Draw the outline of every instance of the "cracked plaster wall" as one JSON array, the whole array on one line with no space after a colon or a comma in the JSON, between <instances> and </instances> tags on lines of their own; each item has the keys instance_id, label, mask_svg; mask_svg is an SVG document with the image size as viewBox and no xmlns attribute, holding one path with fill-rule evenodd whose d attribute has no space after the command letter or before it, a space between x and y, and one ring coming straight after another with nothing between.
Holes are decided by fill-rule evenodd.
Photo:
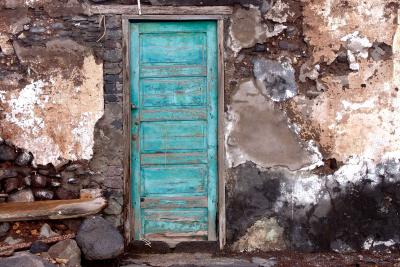
<instances>
[{"instance_id":1,"label":"cracked plaster wall","mask_svg":"<svg viewBox=\"0 0 400 267\"><path fill-rule=\"evenodd\" d=\"M265 1L261 4L236 9L227 33L229 37L228 45L231 55L226 63L226 104L226 137L227 165L233 167L228 171L227 192L228 239L236 250L243 251L292 249L305 251L332 250L343 252L364 249L385 249L399 245L396 211L399 195L394 188L398 188L400 146L398 130L399 38L397 19L399 2L394 1ZM267 35L273 29L284 29L275 35ZM274 237L267 241L272 232Z\"/></svg>"},{"instance_id":2,"label":"cracked plaster wall","mask_svg":"<svg viewBox=\"0 0 400 267\"><path fill-rule=\"evenodd\" d=\"M227 237L232 248L239 251L275 250L290 249L310 251L326 250L345 251L386 248L385 244L399 245L398 214L400 175L398 125L399 102L398 98L399 66L398 2L381 0L355 1L324 0L202 1L149 1L143 4L170 5L235 4L233 17L225 19L225 122L227 170ZM23 116L48 111L53 118L58 112L49 99L59 100L57 107L64 109L79 102L87 104L61 118L68 135L60 141L65 146L56 153L40 153L29 135L28 140L12 135L11 128L3 127L8 139L20 139L20 143L14 142L19 148L28 148L36 163L57 162L59 155L67 159L89 159L84 164L87 172L81 172L81 184L65 186L68 196L80 188L103 188L111 203L104 212L106 217L119 227L122 222L123 189L122 170L122 83L121 16L106 16L107 31L103 39L98 41L103 32L99 24L101 16L90 16L80 1L7 0L0 3L0 67L2 87L11 89L2 96L2 104L8 109L0 119L10 124L21 117L13 115L12 100L29 99L29 109L23 109ZM69 67L64 66L62 53L49 60L48 69L36 63L40 54L73 46L72 55L85 55ZM29 133L38 128L37 135L42 135L42 121L21 120L33 124L24 128ZM89 124L81 125L81 116L86 112L94 112ZM73 128L85 130L80 139L75 143ZM73 178L68 170L64 167L61 176L66 180ZM100 1L100 2L134 4L131 0ZM57 91L53 83L62 83L62 95ZM85 91L75 92L78 83L81 88L86 81ZM55 46L59 39L67 41ZM50 138L59 136L54 132Z\"/></svg>"}]
</instances>

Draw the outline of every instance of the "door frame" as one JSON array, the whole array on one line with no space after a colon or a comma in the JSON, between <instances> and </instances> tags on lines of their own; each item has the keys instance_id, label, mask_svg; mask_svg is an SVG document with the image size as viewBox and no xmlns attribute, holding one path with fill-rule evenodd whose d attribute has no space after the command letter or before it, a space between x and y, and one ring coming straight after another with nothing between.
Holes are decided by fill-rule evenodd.
<instances>
[{"instance_id":1,"label":"door frame","mask_svg":"<svg viewBox=\"0 0 400 267\"><path fill-rule=\"evenodd\" d=\"M218 156L217 160L218 176L218 197L217 232L220 249L223 249L226 242L226 224L225 193L225 148L224 125L224 19L227 16L219 15L175 15L122 15L122 26L123 40L122 44L123 60L123 121L124 143L124 235L126 244L129 244L134 238L134 224L135 220L132 202L132 196L131 187L132 183L131 156L131 138L130 125L131 121L130 80L130 26L130 22L143 20L154 21L173 21L196 20L213 20L217 22L218 77L218 117L217 152Z\"/></svg>"}]
</instances>

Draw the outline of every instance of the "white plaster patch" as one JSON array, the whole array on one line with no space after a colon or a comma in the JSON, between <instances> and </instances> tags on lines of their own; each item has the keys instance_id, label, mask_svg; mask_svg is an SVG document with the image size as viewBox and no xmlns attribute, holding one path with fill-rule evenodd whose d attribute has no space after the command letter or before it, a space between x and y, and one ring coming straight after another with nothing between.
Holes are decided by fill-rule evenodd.
<instances>
[{"instance_id":1,"label":"white plaster patch","mask_svg":"<svg viewBox=\"0 0 400 267\"><path fill-rule=\"evenodd\" d=\"M93 55L84 47L71 40L54 40L46 44L46 48L38 47L32 48L35 54L27 48L19 47L18 55L28 68L32 65L41 67L41 76L46 78L33 81L22 88L12 88L12 90L3 90L0 94L2 101L2 107L6 110L4 118L0 119L2 137L14 145L32 153L34 157L32 164L37 165L57 164L65 160L78 160L83 159L88 160L93 156L94 134L94 128L97 121L102 117L104 110L103 85L103 73L102 64L97 63ZM86 55L81 62L73 63L69 57L82 58L82 54ZM40 56L43 64L36 65ZM68 70L60 68L66 65ZM57 60L53 59L55 53ZM58 62L66 63L59 65Z\"/></svg>"},{"instance_id":2,"label":"white plaster patch","mask_svg":"<svg viewBox=\"0 0 400 267\"><path fill-rule=\"evenodd\" d=\"M386 241L376 241L371 237L370 237L366 239L363 244L363 249L365 250L369 250L374 248L375 247L380 246L391 247L397 244L397 242L392 239L390 239Z\"/></svg>"},{"instance_id":3,"label":"white plaster patch","mask_svg":"<svg viewBox=\"0 0 400 267\"><path fill-rule=\"evenodd\" d=\"M361 109L371 109L375 107L375 98L371 98L364 102L358 103L351 102L346 100L343 100L341 101L344 109L347 110L351 110L353 111Z\"/></svg>"},{"instance_id":4,"label":"white plaster patch","mask_svg":"<svg viewBox=\"0 0 400 267\"><path fill-rule=\"evenodd\" d=\"M11 112L6 113L5 120L18 126L26 132L26 134L36 134L46 126L42 118L38 117L35 112L35 108L42 108L47 100L42 98L42 89L47 84L43 80L39 80L31 83L32 84L26 85L17 95L12 95L8 103L9 107L11 108Z\"/></svg>"}]
</instances>

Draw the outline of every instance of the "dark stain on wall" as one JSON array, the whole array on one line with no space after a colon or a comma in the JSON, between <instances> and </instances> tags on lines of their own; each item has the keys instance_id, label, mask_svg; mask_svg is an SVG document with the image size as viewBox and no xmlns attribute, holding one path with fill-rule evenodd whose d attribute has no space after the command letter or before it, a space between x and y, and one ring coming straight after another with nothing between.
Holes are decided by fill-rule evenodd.
<instances>
[{"instance_id":1,"label":"dark stain on wall","mask_svg":"<svg viewBox=\"0 0 400 267\"><path fill-rule=\"evenodd\" d=\"M233 169L233 172L236 177L232 190L227 197L227 223L228 227L227 238L230 242L245 234L246 230L256 221L272 213L273 206L280 194L280 183L284 180L284 176L281 172L268 171L264 172L260 171L254 163L248 162Z\"/></svg>"}]
</instances>

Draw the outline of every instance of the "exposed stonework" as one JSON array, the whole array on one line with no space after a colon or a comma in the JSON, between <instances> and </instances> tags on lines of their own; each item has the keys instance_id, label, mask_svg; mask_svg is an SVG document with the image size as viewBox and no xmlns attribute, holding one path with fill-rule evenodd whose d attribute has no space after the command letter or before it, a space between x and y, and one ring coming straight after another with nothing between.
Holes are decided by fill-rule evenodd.
<instances>
[{"instance_id":1,"label":"exposed stonework","mask_svg":"<svg viewBox=\"0 0 400 267\"><path fill-rule=\"evenodd\" d=\"M261 11L253 6L251 6L248 10L240 8L236 9L233 15L232 15L230 31L231 42L230 46L233 51L237 53L243 48L248 48L253 46L257 43L261 43L266 42L267 38L275 36L282 32L286 27L280 24L272 25L272 29L261 23Z\"/></svg>"},{"instance_id":2,"label":"exposed stonework","mask_svg":"<svg viewBox=\"0 0 400 267\"><path fill-rule=\"evenodd\" d=\"M31 152L34 157L34 163L44 165L50 163L59 164L63 158L69 160L88 159L92 158L93 137L94 125L103 114L103 92L102 63L97 62L92 52L88 49L71 40L63 39L46 42L46 48L39 47L25 48L14 41L14 47L19 60L27 70L28 76L24 86L1 86L0 96L2 100L1 106L5 115L1 122L1 136L14 144Z\"/></svg>"},{"instance_id":3,"label":"exposed stonework","mask_svg":"<svg viewBox=\"0 0 400 267\"><path fill-rule=\"evenodd\" d=\"M345 252L363 249L386 249L400 244L398 224L400 142L399 138L400 34L395 35L399 2L389 0L346 1L334 0L263 0L171 1L151 0L141 4L180 5L217 5L234 4L234 14L225 20L225 79L226 155L229 165L226 171L227 233L229 244L239 251L273 250L290 249L305 251L331 250ZM123 133L122 24L121 15L89 15L88 4L137 4L129 0L94 0L88 1L66 0L0 0L0 193L10 195L0 201L33 201L41 199L77 199L81 190L95 190L108 198L108 206L103 212L104 218L119 228L124 221L122 208L131 205L123 190Z\"/></svg>"},{"instance_id":4,"label":"exposed stonework","mask_svg":"<svg viewBox=\"0 0 400 267\"><path fill-rule=\"evenodd\" d=\"M249 228L247 234L233 244L233 249L242 252L265 251L270 251L283 250L286 248L283 235L284 229L279 226L278 222L274 218L266 219L258 220L254 225Z\"/></svg>"}]
</instances>

